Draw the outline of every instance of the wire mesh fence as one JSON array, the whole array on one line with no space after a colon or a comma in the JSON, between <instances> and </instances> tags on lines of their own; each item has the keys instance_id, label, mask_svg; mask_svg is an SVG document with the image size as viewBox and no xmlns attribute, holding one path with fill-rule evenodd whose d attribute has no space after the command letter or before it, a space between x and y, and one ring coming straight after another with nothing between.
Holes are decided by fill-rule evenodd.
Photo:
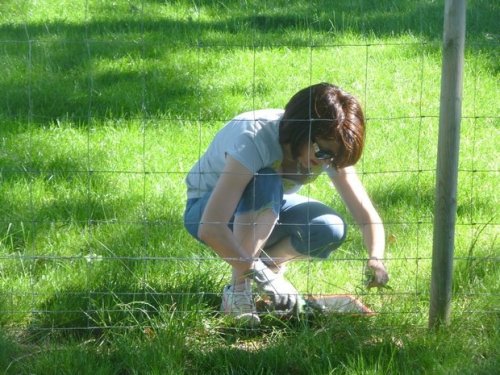
<instances>
[{"instance_id":1,"label":"wire mesh fence","mask_svg":"<svg viewBox=\"0 0 500 375\"><path fill-rule=\"evenodd\" d=\"M190 2L118 1L85 1L68 3L57 12L29 2L7 4L13 18L3 22L0 31L1 92L0 211L0 321L4 328L35 331L120 329L147 326L161 315L162 325L170 315L215 317L219 308L222 288L229 280L229 267L206 247L191 239L184 229L182 217L185 202L184 179L192 164L199 158L219 128L238 113L261 108L281 108L298 89L323 80L337 84L361 99L367 120L367 146L357 169L384 222L387 239L385 260L391 276L390 289L369 292L364 286L364 267L367 257L360 231L324 175L301 193L329 204L344 216L351 226L347 242L325 261L302 260L292 263L286 277L304 294L353 294L393 324L425 325L429 299L434 188L438 120L442 4L425 1L398 4L355 1L340 5L322 1L304 3L284 1L245 1L223 2L203 0ZM498 313L499 302L497 233L498 137L498 29L482 28L481 19L490 10L488 2L469 2L466 50L453 301L453 310L480 315Z\"/></svg>"}]
</instances>

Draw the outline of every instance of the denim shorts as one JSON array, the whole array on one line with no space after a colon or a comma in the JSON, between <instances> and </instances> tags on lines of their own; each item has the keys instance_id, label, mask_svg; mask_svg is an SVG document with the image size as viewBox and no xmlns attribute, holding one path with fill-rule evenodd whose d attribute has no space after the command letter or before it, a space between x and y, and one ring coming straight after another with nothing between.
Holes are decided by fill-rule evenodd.
<instances>
[{"instance_id":1,"label":"denim shorts","mask_svg":"<svg viewBox=\"0 0 500 375\"><path fill-rule=\"evenodd\" d=\"M286 237L290 237L292 246L298 252L308 257L327 258L331 252L339 247L345 241L347 230L347 225L341 216L330 207L318 201L299 194L283 194L283 186L281 177L272 169L264 168L259 171L247 186L235 211L235 215L270 208L278 216L278 220L264 248L269 248ZM211 191L199 198L188 199L184 215L184 224L189 233L194 237L199 240L197 233L203 212L210 197ZM232 229L232 219L227 225Z\"/></svg>"}]
</instances>

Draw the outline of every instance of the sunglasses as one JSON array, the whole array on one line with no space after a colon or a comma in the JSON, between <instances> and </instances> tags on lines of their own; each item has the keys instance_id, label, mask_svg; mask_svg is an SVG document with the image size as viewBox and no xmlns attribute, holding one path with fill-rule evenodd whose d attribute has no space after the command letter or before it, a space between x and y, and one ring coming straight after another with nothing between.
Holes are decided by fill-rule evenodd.
<instances>
[{"instance_id":1,"label":"sunglasses","mask_svg":"<svg viewBox=\"0 0 500 375\"><path fill-rule=\"evenodd\" d=\"M319 160L329 160L332 165L336 165L333 163L337 156L336 154L330 151L320 149L317 143L313 142L312 144L315 157Z\"/></svg>"}]
</instances>

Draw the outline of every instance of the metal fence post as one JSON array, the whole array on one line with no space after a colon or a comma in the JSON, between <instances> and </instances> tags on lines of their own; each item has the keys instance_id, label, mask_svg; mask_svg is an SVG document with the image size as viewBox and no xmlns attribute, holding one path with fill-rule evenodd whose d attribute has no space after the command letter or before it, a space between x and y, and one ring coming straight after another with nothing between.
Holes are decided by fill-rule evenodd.
<instances>
[{"instance_id":1,"label":"metal fence post","mask_svg":"<svg viewBox=\"0 0 500 375\"><path fill-rule=\"evenodd\" d=\"M457 189L459 145L462 96L462 83L464 56L466 0L446 0L444 12L443 47L438 145L436 180L434 227L429 323L430 328L449 323L451 299L455 226L457 203Z\"/></svg>"}]
</instances>

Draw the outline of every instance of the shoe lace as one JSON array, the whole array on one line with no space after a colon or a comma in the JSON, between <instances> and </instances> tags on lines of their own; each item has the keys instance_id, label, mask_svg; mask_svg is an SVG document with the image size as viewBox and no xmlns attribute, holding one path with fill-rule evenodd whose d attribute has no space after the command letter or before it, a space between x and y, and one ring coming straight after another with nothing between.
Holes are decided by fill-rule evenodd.
<instances>
[{"instance_id":1,"label":"shoe lace","mask_svg":"<svg viewBox=\"0 0 500 375\"><path fill-rule=\"evenodd\" d=\"M250 292L233 292L233 306L242 311L247 311L249 312L254 310L254 305L252 300L252 296Z\"/></svg>"}]
</instances>

